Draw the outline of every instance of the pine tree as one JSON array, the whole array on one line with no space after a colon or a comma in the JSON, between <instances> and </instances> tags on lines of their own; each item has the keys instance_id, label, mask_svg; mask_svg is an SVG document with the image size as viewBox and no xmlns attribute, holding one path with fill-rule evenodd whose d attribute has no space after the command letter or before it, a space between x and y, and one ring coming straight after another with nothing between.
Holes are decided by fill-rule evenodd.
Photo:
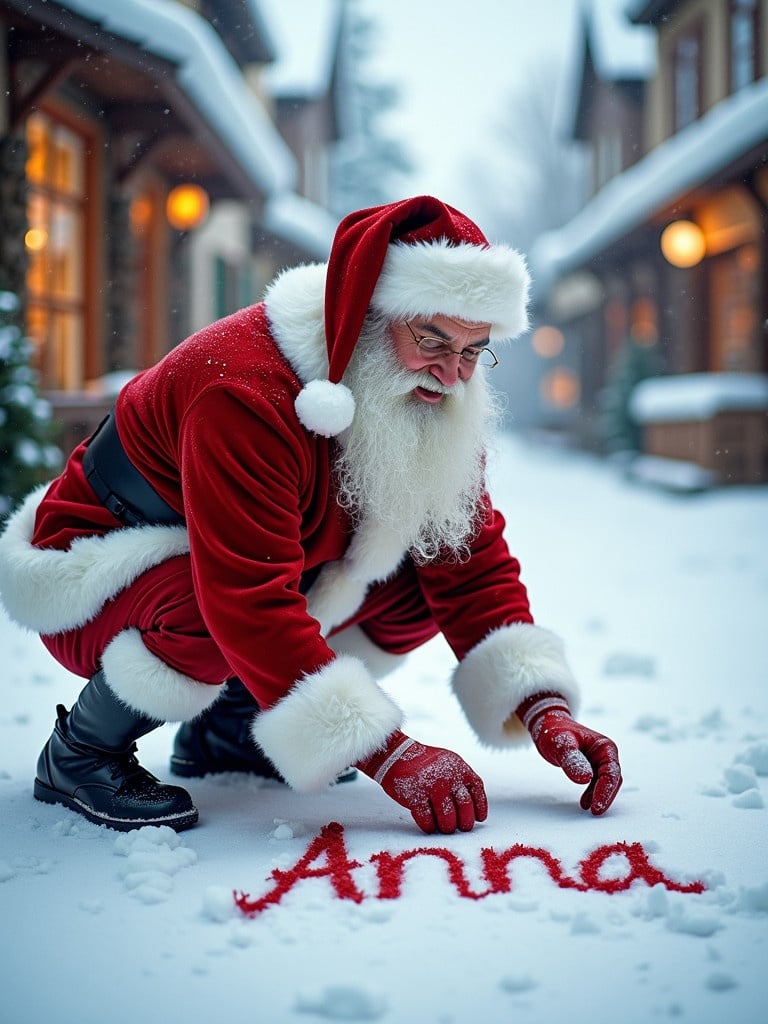
<instances>
[{"instance_id":1,"label":"pine tree","mask_svg":"<svg viewBox=\"0 0 768 1024\"><path fill-rule=\"evenodd\" d=\"M599 397L600 411L600 433L606 453L638 452L642 450L642 428L632 415L630 408L630 399L635 387L644 379L661 374L663 370L663 363L655 346L641 345L628 336L618 352L610 368L606 384Z\"/></svg>"},{"instance_id":2,"label":"pine tree","mask_svg":"<svg viewBox=\"0 0 768 1024\"><path fill-rule=\"evenodd\" d=\"M400 100L397 87L392 84L376 81L370 77L369 64L375 50L377 25L351 1L344 7L340 70L341 87L338 100L341 136L334 150L331 180L331 208L339 218L354 210L393 201L399 193L398 180L412 170L411 160L399 142L386 132L380 122L383 117L398 106Z\"/></svg>"},{"instance_id":3,"label":"pine tree","mask_svg":"<svg viewBox=\"0 0 768 1024\"><path fill-rule=\"evenodd\" d=\"M558 84L562 72L558 62L543 58L503 100L494 135L492 159L487 153L467 159L464 170L467 183L473 187L482 223L495 239L505 240L525 253L530 253L539 237L568 223L584 204L588 175L588 157L583 144L567 139L562 124L563 114Z\"/></svg>"},{"instance_id":4,"label":"pine tree","mask_svg":"<svg viewBox=\"0 0 768 1024\"><path fill-rule=\"evenodd\" d=\"M0 522L34 486L50 478L61 465L62 455L53 442L55 430L51 415L51 405L39 395L36 374L29 362L32 348L21 327L21 305L15 292L0 289Z\"/></svg>"}]
</instances>

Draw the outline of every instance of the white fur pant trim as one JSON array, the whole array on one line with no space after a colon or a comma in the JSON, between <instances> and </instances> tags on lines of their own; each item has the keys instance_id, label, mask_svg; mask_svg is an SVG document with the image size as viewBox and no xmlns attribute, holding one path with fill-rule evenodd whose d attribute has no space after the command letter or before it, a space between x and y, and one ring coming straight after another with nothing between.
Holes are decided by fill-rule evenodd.
<instances>
[{"instance_id":1,"label":"white fur pant trim","mask_svg":"<svg viewBox=\"0 0 768 1024\"><path fill-rule=\"evenodd\" d=\"M113 638L103 652L102 667L108 684L117 697L132 709L164 722L175 722L191 720L199 715L216 700L221 691L221 687L200 682L170 667L147 650L137 629L131 628L123 631Z\"/></svg>"}]
</instances>

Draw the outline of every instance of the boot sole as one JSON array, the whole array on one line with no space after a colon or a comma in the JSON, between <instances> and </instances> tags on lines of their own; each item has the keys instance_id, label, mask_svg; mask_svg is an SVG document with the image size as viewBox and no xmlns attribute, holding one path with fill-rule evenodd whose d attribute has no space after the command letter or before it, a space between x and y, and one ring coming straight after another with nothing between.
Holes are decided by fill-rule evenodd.
<instances>
[{"instance_id":1,"label":"boot sole","mask_svg":"<svg viewBox=\"0 0 768 1024\"><path fill-rule=\"evenodd\" d=\"M96 811L77 799L53 789L42 783L39 779L35 779L33 794L36 800L47 803L62 805L78 813L89 821L97 825L103 825L116 831L132 831L148 825L166 825L177 832L190 828L198 822L200 812L195 808L186 812L143 819L129 819L117 818Z\"/></svg>"},{"instance_id":2,"label":"boot sole","mask_svg":"<svg viewBox=\"0 0 768 1024\"><path fill-rule=\"evenodd\" d=\"M213 774L222 774L231 772L245 774L250 774L260 778L272 779L284 783L284 779L273 776L267 776L246 767L237 767L231 764L208 761L204 763L182 758L173 754L170 760L170 773L178 777L189 778L201 778ZM335 780L335 784L353 781L357 776L357 768L349 767L340 773Z\"/></svg>"}]
</instances>

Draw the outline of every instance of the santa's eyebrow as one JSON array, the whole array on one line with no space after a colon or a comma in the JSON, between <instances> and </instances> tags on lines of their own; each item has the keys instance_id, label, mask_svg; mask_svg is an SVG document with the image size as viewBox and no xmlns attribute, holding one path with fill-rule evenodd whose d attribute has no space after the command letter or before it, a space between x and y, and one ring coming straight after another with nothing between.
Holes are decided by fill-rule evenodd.
<instances>
[{"instance_id":1,"label":"santa's eyebrow","mask_svg":"<svg viewBox=\"0 0 768 1024\"><path fill-rule=\"evenodd\" d=\"M453 344L455 340L451 336L435 325L430 323L425 323L420 328L429 336L433 335L443 341ZM490 344L490 338L485 338L471 344L466 348L479 348L484 347Z\"/></svg>"}]
</instances>

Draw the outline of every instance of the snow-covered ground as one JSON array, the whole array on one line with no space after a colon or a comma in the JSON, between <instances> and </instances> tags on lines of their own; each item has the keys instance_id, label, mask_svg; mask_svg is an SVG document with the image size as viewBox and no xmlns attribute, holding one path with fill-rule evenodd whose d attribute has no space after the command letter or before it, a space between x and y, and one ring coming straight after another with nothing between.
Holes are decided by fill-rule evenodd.
<instances>
[{"instance_id":1,"label":"snow-covered ground","mask_svg":"<svg viewBox=\"0 0 768 1024\"><path fill-rule=\"evenodd\" d=\"M51 660L37 641L0 618L0 643L5 665L0 721L0 1019L8 1024L125 1024L154 1019L195 1024L223 1021L379 1020L396 1024L508 1024L509 1020L639 1024L654 1020L750 1024L766 1019L768 945L768 488L741 488L679 498L622 481L609 466L582 455L527 448L517 440L503 439L492 465L495 495L508 520L508 540L521 559L538 622L562 633L585 695L580 718L618 741L626 782L614 807L600 820L579 811L576 788L531 750L502 754L479 747L446 688L453 659L441 641L412 656L386 684L407 712L406 730L422 740L455 748L484 776L491 804L490 820L467 835L424 837L400 808L364 777L310 798L276 785L234 776L188 782L202 816L198 827L179 836L156 828L120 835L31 798L35 759L53 724L55 703L73 701L80 684ZM174 728L167 725L139 743L142 761L164 778ZM246 892L258 913L249 918L234 906L233 890Z\"/></svg>"}]
</instances>

